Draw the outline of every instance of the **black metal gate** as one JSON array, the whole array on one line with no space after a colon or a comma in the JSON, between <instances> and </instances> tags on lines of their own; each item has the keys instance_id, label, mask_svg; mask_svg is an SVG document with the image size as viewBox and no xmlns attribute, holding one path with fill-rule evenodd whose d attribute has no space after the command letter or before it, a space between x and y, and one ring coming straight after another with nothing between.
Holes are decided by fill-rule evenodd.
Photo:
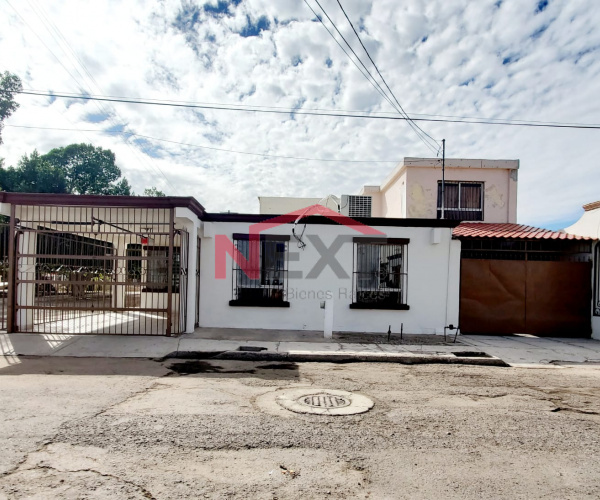
<instances>
[{"instance_id":1,"label":"black metal gate","mask_svg":"<svg viewBox=\"0 0 600 500\"><path fill-rule=\"evenodd\" d=\"M16 240L15 261L14 331L37 333L145 335L170 335L185 331L187 311L188 234L184 229L175 227L173 208L154 208L15 205L14 210Z\"/></svg>"}]
</instances>

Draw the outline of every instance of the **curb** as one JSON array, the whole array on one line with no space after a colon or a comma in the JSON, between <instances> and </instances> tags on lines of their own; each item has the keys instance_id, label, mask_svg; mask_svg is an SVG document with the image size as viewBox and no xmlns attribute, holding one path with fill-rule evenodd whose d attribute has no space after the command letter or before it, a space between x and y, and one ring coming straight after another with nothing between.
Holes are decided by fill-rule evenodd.
<instances>
[{"instance_id":1,"label":"curb","mask_svg":"<svg viewBox=\"0 0 600 500\"><path fill-rule=\"evenodd\" d=\"M329 353L290 353L229 351L173 351L159 360L163 361L170 359L201 359L224 360L252 361L307 362L354 363L364 362L393 363L409 365L424 364L478 365L485 366L510 367L511 366L499 358L487 355L483 357L470 357L446 355L385 354L387 355L373 354Z\"/></svg>"}]
</instances>

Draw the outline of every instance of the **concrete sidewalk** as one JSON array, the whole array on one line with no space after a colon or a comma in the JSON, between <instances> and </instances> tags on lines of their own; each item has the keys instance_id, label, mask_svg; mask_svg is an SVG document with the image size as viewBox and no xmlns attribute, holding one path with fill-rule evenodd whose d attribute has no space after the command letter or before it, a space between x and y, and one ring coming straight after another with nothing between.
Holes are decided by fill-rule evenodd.
<instances>
[{"instance_id":1,"label":"concrete sidewalk","mask_svg":"<svg viewBox=\"0 0 600 500\"><path fill-rule=\"evenodd\" d=\"M531 366L579 363L600 363L600 341L585 339L567 339L520 336L493 337L489 336L460 336L458 344L430 345L397 345L385 343L349 343L330 341L309 342L305 341L222 340L197 338L194 334L173 338L168 337L92 335L0 334L0 354L6 357L22 355L36 356L162 358L167 356L194 357L206 357L217 356L221 358L302 361L361 361L410 363L457 363L498 365L500 360L512 365ZM488 355L483 357L472 354L479 351ZM259 352L252 348L262 348Z\"/></svg>"}]
</instances>

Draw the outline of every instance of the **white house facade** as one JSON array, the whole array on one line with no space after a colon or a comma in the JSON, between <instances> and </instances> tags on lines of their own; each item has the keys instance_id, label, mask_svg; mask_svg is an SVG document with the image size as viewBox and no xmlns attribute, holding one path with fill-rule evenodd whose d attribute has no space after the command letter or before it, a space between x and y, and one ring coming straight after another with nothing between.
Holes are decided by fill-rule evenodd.
<instances>
[{"instance_id":1,"label":"white house facade","mask_svg":"<svg viewBox=\"0 0 600 500\"><path fill-rule=\"evenodd\" d=\"M361 220L382 234L366 237L355 228L347 226L323 216L312 216L302 220L298 226L302 232L301 243L292 236L293 223L282 224L261 234L260 251L262 274L256 280L248 280L237 262L229 255L223 259L224 250L216 238L227 238L247 256L248 243L243 238L251 232L252 225L268 218L261 216L207 214L201 233L200 327L215 327L301 330L323 330L327 311L321 307L332 308L334 331L363 332L387 332L388 328L398 332L403 324L404 332L442 334L444 327L458 322L460 242L452 239L452 228L456 223L444 221L398 219ZM215 264L225 262L224 275L217 279ZM274 260L267 262L270 249L279 254Z\"/></svg>"}]
</instances>

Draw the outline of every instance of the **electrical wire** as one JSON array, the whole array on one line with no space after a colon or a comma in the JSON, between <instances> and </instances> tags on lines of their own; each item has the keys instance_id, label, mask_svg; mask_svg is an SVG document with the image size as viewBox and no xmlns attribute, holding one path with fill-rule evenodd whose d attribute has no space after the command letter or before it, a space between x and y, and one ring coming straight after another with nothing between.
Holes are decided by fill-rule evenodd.
<instances>
[{"instance_id":1,"label":"electrical wire","mask_svg":"<svg viewBox=\"0 0 600 500\"><path fill-rule=\"evenodd\" d=\"M243 109L224 106L185 104L124 98L122 99L94 97L86 95L65 95L51 92L47 93L39 92L20 91L19 94L58 98L96 100L134 104L165 106L173 107L205 109L225 111L239 111L272 114L290 114L344 118L375 119L381 120L412 121L442 123L458 123L488 125L517 126L549 128L578 129L600 129L600 125L590 124L566 124L544 123L525 121L513 121L502 119L476 119L467 119L417 118L408 119L402 116L386 116L351 113L329 113L291 110L287 111L270 109Z\"/></svg>"},{"instance_id":2,"label":"electrical wire","mask_svg":"<svg viewBox=\"0 0 600 500\"><path fill-rule=\"evenodd\" d=\"M220 103L200 101L187 101L167 99L141 98L141 97L92 94L85 94L92 98L101 97L123 99L136 99L141 101L186 104L195 105L226 106L240 108L260 108L286 110L290 114L294 113L296 110L292 108L281 106L253 105L234 103ZM582 126L593 125L600 125L575 122L559 122L535 120L522 118L506 119L483 117L460 115L451 115L439 114L406 112L410 117L414 116L479 120L513 122L525 122L546 124L569 125L578 125ZM379 116L394 115L398 112L384 111L373 111L315 108L303 108L304 110L311 111L319 111L337 113L361 113L367 115ZM45 90L25 88L24 91L39 92L46 94ZM56 92L60 94L67 95L72 94L66 91ZM74 93L71 97L76 97L82 95Z\"/></svg>"},{"instance_id":3,"label":"electrical wire","mask_svg":"<svg viewBox=\"0 0 600 500\"><path fill-rule=\"evenodd\" d=\"M340 0L337 0L337 2L344 15L351 27L367 56L377 72L377 73L394 99L394 100L406 118L410 118L401 105L377 66L363 42L360 36L346 12L342 5ZM424 135L433 141L438 147L438 154L440 145L435 139L416 124L414 124Z\"/></svg>"},{"instance_id":4,"label":"electrical wire","mask_svg":"<svg viewBox=\"0 0 600 500\"><path fill-rule=\"evenodd\" d=\"M254 109L259 108L287 110L286 113L296 113L295 109L283 106L267 106L263 104L246 104L215 102L195 101L186 101L170 99L156 99L149 97L134 97L94 94L85 94L91 97L108 97L118 99L136 99L141 101L154 102L159 102L183 104L205 104L211 106L227 106L239 108L249 108ZM406 112L411 118L414 116L419 116L439 118L459 118L462 120L478 120L512 122L517 122L540 123L551 125L579 125L581 126L594 125L600 126L600 124L590 123L568 122L560 122L536 120L532 120L525 118L493 118L482 116L452 115L444 115L429 113L412 113ZM380 116L395 115L395 111L364 111L359 109L303 108L308 111L322 111L334 113L362 113L366 115ZM41 92L46 95L44 90L26 88L23 90L34 92ZM67 91L62 91L58 94L71 94ZM82 94L73 94L72 97L76 97Z\"/></svg>"},{"instance_id":5,"label":"electrical wire","mask_svg":"<svg viewBox=\"0 0 600 500\"><path fill-rule=\"evenodd\" d=\"M394 103L390 99L385 93L381 87L371 74L362 61L356 54L352 48L338 30L341 37L352 52L360 64L363 66L364 70L360 68L354 59L350 55L333 34L324 22L321 16L318 15L310 4L305 0L303 1L309 8L327 31L332 38L349 59L382 97L388 102L393 109L395 109ZM328 18L327 13L326 13L317 1L317 3ZM334 23L331 24L337 29Z\"/></svg>"},{"instance_id":6,"label":"electrical wire","mask_svg":"<svg viewBox=\"0 0 600 500\"><path fill-rule=\"evenodd\" d=\"M283 155L278 155L263 153L257 153L227 149L201 145L193 144L165 139L129 132L126 133L131 136L180 145L196 148L213 150L223 152L255 156L297 160L327 162L354 163L398 163L399 160L351 160L305 157L299 157ZM65 128L43 127L20 125L5 125L9 127L31 129L53 130L62 131L97 132L107 134L115 134L120 132L105 131L101 129L77 129Z\"/></svg>"},{"instance_id":7,"label":"electrical wire","mask_svg":"<svg viewBox=\"0 0 600 500\"><path fill-rule=\"evenodd\" d=\"M21 20L35 35L75 82L80 89L91 94L91 87L85 82L86 78L78 69L77 64L79 64L92 82L101 90L95 79L73 49L57 26L53 24L41 6L34 5L28 0L27 1L31 9L58 46L67 57L66 60L71 59L71 63L76 60L73 66L78 75L81 77L82 82L70 72L63 62L50 48L39 35L37 31L33 29L10 2L9 0L5 0ZM161 175L174 190L177 190L160 168L153 161L146 147L142 145L138 145L145 154L152 164L148 163L139 153L136 148L129 143L127 138L121 135L121 138L123 142L143 168L149 171L149 165L157 173ZM125 121L117 115L116 111L112 112L106 110L100 102L94 102L96 106L101 113L106 115L116 128L122 126L113 119L113 114L123 122ZM64 47L68 47L70 54Z\"/></svg>"},{"instance_id":8,"label":"electrical wire","mask_svg":"<svg viewBox=\"0 0 600 500\"><path fill-rule=\"evenodd\" d=\"M319 0L314 0L321 10L325 15L336 31L375 83L391 106L402 116L404 116L411 127L415 132L419 138L434 154L438 155L440 150L439 145L435 139L431 139L433 143L425 136L415 124L411 124L409 117L404 115L402 110L395 105L387 95L384 90L373 76L349 43L340 31L337 26L322 6ZM307 0L303 0L309 7L314 13L314 11L307 2ZM327 28L321 19L318 16L318 18L326 29ZM327 30L332 37L337 41L330 31ZM350 56L346 53L348 57Z\"/></svg>"}]
</instances>

